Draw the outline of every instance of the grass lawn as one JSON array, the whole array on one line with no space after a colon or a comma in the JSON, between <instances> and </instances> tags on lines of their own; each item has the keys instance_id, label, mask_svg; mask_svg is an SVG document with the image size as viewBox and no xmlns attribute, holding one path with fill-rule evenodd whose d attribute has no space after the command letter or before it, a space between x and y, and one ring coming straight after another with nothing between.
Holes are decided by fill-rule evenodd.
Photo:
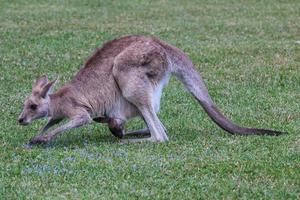
<instances>
[{"instance_id":1,"label":"grass lawn","mask_svg":"<svg viewBox=\"0 0 300 200\"><path fill-rule=\"evenodd\" d=\"M233 0L215 1L143 1L137 0L107 1L63 1L59 0L49 1L27 0L6 1L0 0L0 107L1 111L0 142L0 199L193 199L300 199L300 193L300 50L300 0L282 1L278 0L250 1ZM17 122L25 98L30 92L33 81L42 74L46 74L52 79L60 77L59 87L71 79L93 51L106 41L127 34L143 34L156 36L184 50L191 58L200 71L212 97L223 112L234 121L245 126L265 128L287 131L288 135L277 137L258 136L248 137L231 136L223 131L210 120L195 100L184 89L181 84L173 78L164 93L159 117L168 129L170 141L166 143L146 143L123 145L110 134L106 126L95 123L66 133L47 145L30 148L26 145L29 139L34 136L46 120L40 120L26 127L19 126ZM133 120L125 127L130 130L144 127L140 120Z\"/></svg>"}]
</instances>

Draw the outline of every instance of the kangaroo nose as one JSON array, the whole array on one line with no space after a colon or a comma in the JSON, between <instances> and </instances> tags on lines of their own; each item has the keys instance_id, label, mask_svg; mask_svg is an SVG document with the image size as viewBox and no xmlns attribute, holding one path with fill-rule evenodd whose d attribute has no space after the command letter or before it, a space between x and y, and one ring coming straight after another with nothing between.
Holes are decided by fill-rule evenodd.
<instances>
[{"instance_id":1,"label":"kangaroo nose","mask_svg":"<svg viewBox=\"0 0 300 200\"><path fill-rule=\"evenodd\" d=\"M21 125L24 121L24 118L19 118L18 120Z\"/></svg>"}]
</instances>

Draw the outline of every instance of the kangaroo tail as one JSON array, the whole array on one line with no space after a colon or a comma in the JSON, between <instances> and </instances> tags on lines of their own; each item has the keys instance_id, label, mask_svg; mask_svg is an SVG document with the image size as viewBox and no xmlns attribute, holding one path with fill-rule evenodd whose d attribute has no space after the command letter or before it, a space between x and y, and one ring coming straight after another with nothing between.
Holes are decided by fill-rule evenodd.
<instances>
[{"instance_id":1,"label":"kangaroo tail","mask_svg":"<svg viewBox=\"0 0 300 200\"><path fill-rule=\"evenodd\" d=\"M226 131L232 134L237 135L267 135L276 136L285 133L279 131L264 129L250 128L242 127L236 124L222 114L217 107L211 98L201 77L199 73L194 66L190 59L179 49L173 46L165 44L164 42L164 46L168 53L171 67L173 73L184 85L187 89L197 100L204 109L210 118L220 127Z\"/></svg>"},{"instance_id":2,"label":"kangaroo tail","mask_svg":"<svg viewBox=\"0 0 300 200\"><path fill-rule=\"evenodd\" d=\"M220 127L226 131L232 134L237 135L269 135L276 136L284 133L283 132L272 130L265 129L249 128L239 126L234 123L229 119L222 114L212 100L200 75L194 67L186 70L179 70L179 74L176 74L179 79L185 86L193 95L201 105L212 120Z\"/></svg>"}]
</instances>

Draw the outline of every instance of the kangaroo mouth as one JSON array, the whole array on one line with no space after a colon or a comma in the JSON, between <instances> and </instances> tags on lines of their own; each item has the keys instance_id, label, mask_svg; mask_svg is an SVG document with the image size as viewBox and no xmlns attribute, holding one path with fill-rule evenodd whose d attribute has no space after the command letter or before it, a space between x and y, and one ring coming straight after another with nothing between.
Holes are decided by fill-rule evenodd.
<instances>
[{"instance_id":1,"label":"kangaroo mouth","mask_svg":"<svg viewBox=\"0 0 300 200\"><path fill-rule=\"evenodd\" d=\"M20 125L25 126L29 124L29 122L28 122L23 119L19 119L18 121Z\"/></svg>"},{"instance_id":2,"label":"kangaroo mouth","mask_svg":"<svg viewBox=\"0 0 300 200\"><path fill-rule=\"evenodd\" d=\"M22 122L24 123L20 123L20 125L25 126L26 126L30 123L25 122L27 123Z\"/></svg>"}]
</instances>

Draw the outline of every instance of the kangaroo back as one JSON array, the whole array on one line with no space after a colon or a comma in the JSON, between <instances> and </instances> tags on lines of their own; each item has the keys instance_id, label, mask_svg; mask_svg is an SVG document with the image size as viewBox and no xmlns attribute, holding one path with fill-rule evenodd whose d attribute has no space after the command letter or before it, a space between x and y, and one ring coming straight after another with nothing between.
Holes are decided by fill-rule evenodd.
<instances>
[{"instance_id":1,"label":"kangaroo back","mask_svg":"<svg viewBox=\"0 0 300 200\"><path fill-rule=\"evenodd\" d=\"M168 55L170 64L171 65L172 73L183 83L186 88L197 100L204 109L211 119L219 126L226 131L232 134L239 135L278 135L283 134L283 132L265 129L249 128L242 127L234 123L222 114L212 100L204 83L199 73L196 69L192 62L185 53L184 53L179 49L162 41L158 41L165 49Z\"/></svg>"}]
</instances>

